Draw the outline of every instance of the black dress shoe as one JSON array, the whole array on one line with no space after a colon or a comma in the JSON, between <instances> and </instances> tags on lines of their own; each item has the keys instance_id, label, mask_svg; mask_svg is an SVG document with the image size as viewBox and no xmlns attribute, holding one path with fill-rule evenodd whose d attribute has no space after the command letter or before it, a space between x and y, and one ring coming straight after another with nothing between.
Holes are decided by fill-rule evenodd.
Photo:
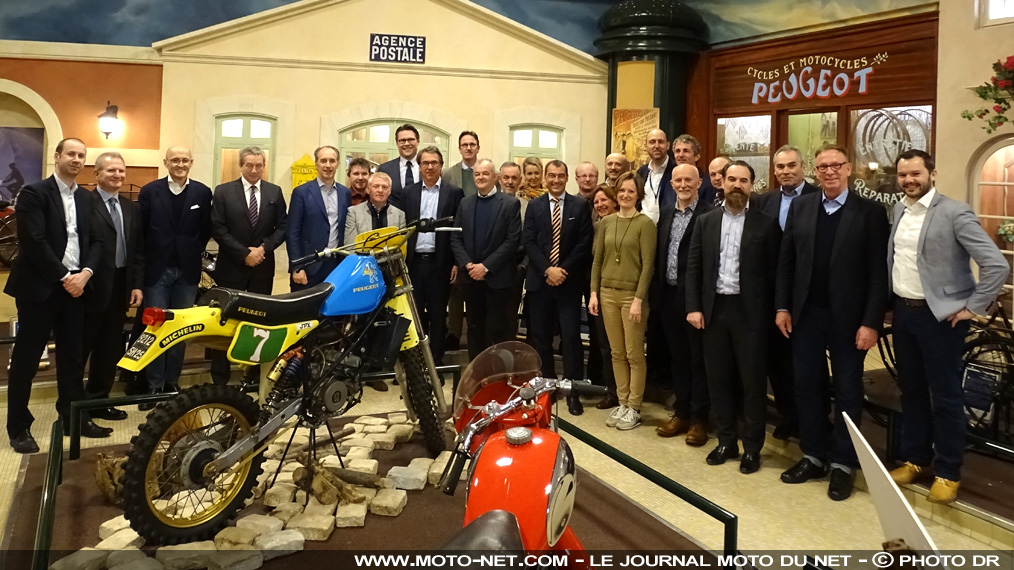
<instances>
[{"instance_id":1,"label":"black dress shoe","mask_svg":"<svg viewBox=\"0 0 1014 570\"><path fill-rule=\"evenodd\" d=\"M833 500L838 501L842 501L850 497L852 493L854 480L854 472L848 473L841 469L835 468L830 470L830 481L828 489L828 496Z\"/></svg>"},{"instance_id":2,"label":"black dress shoe","mask_svg":"<svg viewBox=\"0 0 1014 570\"><path fill-rule=\"evenodd\" d=\"M568 410L570 414L575 416L582 415L584 410L583 405L579 398L574 395L569 395L567 399Z\"/></svg>"},{"instance_id":3,"label":"black dress shoe","mask_svg":"<svg viewBox=\"0 0 1014 570\"><path fill-rule=\"evenodd\" d=\"M91 438L105 438L110 437L113 431L112 428L99 426L89 419L90 420L83 420L81 425L80 434L82 437Z\"/></svg>"},{"instance_id":4,"label":"black dress shoe","mask_svg":"<svg viewBox=\"0 0 1014 570\"><path fill-rule=\"evenodd\" d=\"M720 465L729 459L734 459L739 457L739 453L738 446L734 445L722 445L720 444L707 456L706 461L708 465Z\"/></svg>"},{"instance_id":5,"label":"black dress shoe","mask_svg":"<svg viewBox=\"0 0 1014 570\"><path fill-rule=\"evenodd\" d=\"M178 384L173 384L167 383L161 390L162 393L179 393L181 389Z\"/></svg>"},{"instance_id":6,"label":"black dress shoe","mask_svg":"<svg viewBox=\"0 0 1014 570\"><path fill-rule=\"evenodd\" d=\"M38 453L40 449L37 443L34 439L28 428L27 428L12 438L10 440L10 444L15 452L23 454Z\"/></svg>"},{"instance_id":7,"label":"black dress shoe","mask_svg":"<svg viewBox=\"0 0 1014 570\"><path fill-rule=\"evenodd\" d=\"M143 403L138 405L139 411L150 411L156 406L157 402L150 402L148 403ZM145 395L153 395L162 393L162 389L156 388L149 388L145 393Z\"/></svg>"},{"instance_id":8,"label":"black dress shoe","mask_svg":"<svg viewBox=\"0 0 1014 570\"><path fill-rule=\"evenodd\" d=\"M596 406L596 408L602 410L611 409L617 407L619 403L618 397L614 394L610 393L601 400Z\"/></svg>"},{"instance_id":9,"label":"black dress shoe","mask_svg":"<svg viewBox=\"0 0 1014 570\"><path fill-rule=\"evenodd\" d=\"M128 415L125 411L120 410L113 407L108 407L106 408L94 409L89 411L89 415L94 418L96 418L113 421L118 421L127 419Z\"/></svg>"},{"instance_id":10,"label":"black dress shoe","mask_svg":"<svg viewBox=\"0 0 1014 570\"><path fill-rule=\"evenodd\" d=\"M780 477L782 482L790 484L797 484L805 482L812 479L822 478L828 474L828 466L825 464L819 467L804 457L791 468L783 472Z\"/></svg>"},{"instance_id":11,"label":"black dress shoe","mask_svg":"<svg viewBox=\"0 0 1014 570\"><path fill-rule=\"evenodd\" d=\"M739 469L742 474L750 474L759 470L760 464L759 453L755 452L744 452L741 460Z\"/></svg>"},{"instance_id":12,"label":"black dress shoe","mask_svg":"<svg viewBox=\"0 0 1014 570\"><path fill-rule=\"evenodd\" d=\"M776 439L787 441L791 438L799 439L799 430L797 425L793 423L782 423L773 430L772 436Z\"/></svg>"}]
</instances>

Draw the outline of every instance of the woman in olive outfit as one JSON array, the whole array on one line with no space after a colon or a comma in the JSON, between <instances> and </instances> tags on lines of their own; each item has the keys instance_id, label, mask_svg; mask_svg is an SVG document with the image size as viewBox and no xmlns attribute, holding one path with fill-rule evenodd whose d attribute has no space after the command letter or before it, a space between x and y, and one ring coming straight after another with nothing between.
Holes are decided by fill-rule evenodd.
<instances>
[{"instance_id":1,"label":"woman in olive outfit","mask_svg":"<svg viewBox=\"0 0 1014 570\"><path fill-rule=\"evenodd\" d=\"M615 187L620 211L600 220L595 238L589 310L593 315L602 315L611 349L619 406L610 415L606 422L607 426L623 430L633 429L640 424L640 409L645 384L646 368L644 346L645 330L649 308L647 302L648 291L653 271L656 243L656 228L651 219L638 210L644 195L644 183L634 172L628 172L619 177Z\"/></svg>"}]
</instances>

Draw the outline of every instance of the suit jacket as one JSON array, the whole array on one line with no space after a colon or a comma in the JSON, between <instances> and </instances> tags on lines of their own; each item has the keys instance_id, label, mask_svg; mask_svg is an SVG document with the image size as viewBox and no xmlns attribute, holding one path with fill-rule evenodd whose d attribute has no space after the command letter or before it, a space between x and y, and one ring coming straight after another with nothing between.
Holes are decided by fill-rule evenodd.
<instances>
[{"instance_id":1,"label":"suit jacket","mask_svg":"<svg viewBox=\"0 0 1014 570\"><path fill-rule=\"evenodd\" d=\"M656 295L661 294L668 285L666 278L668 267L668 253L671 241L671 234L676 208L675 203L662 208L657 229L658 234L656 251L654 291ZM683 237L678 248L677 263L677 295L686 296L686 273L691 241L697 222L700 216L714 209L714 205L698 199L697 205L691 216ZM661 306L655 303L656 307Z\"/></svg>"},{"instance_id":2,"label":"suit jacket","mask_svg":"<svg viewBox=\"0 0 1014 570\"><path fill-rule=\"evenodd\" d=\"M531 292L552 289L557 293L581 295L588 285L584 280L592 259L593 229L589 203L580 196L564 193L559 265L568 273L568 277L561 286L551 287L546 283L545 273L550 266L549 256L553 245L550 202L551 196L548 192L530 202L526 211L522 238L529 261L526 289Z\"/></svg>"},{"instance_id":3,"label":"suit jacket","mask_svg":"<svg viewBox=\"0 0 1014 570\"><path fill-rule=\"evenodd\" d=\"M964 308L981 315L986 314L988 307L999 296L1010 270L1007 261L994 242L982 228L977 217L967 204L949 198L937 192L931 202L925 217L918 241L917 264L920 280L927 303L937 320L941 321ZM888 268L889 292L893 290L894 234L905 211L905 203L899 202L894 205L894 223L888 245ZM968 262L973 258L979 269L979 282L975 282Z\"/></svg>"},{"instance_id":4,"label":"suit jacket","mask_svg":"<svg viewBox=\"0 0 1014 570\"><path fill-rule=\"evenodd\" d=\"M295 188L292 193L288 217L285 228L285 241L290 264L289 272L294 270L290 263L300 258L327 249L332 229L328 219L327 213L319 183L316 178ZM351 190L344 185L336 184L338 203L338 228L345 228L347 212L351 203ZM318 261L304 268L309 283L320 283L327 275L317 276L325 268L323 263ZM339 245L343 242L344 234L339 233Z\"/></svg>"},{"instance_id":5,"label":"suit jacket","mask_svg":"<svg viewBox=\"0 0 1014 570\"><path fill-rule=\"evenodd\" d=\"M671 183L672 172L676 165L675 159L669 155L666 167L659 184L657 200L660 208L671 204L675 204L676 200L676 194ZM645 183L645 193L652 192L648 182L650 171L650 162L638 168L637 174Z\"/></svg>"},{"instance_id":6,"label":"suit jacket","mask_svg":"<svg viewBox=\"0 0 1014 570\"><path fill-rule=\"evenodd\" d=\"M704 170L699 168L699 171L702 181L701 187L699 188L698 195L699 200L715 206L718 190L711 184L709 173Z\"/></svg>"},{"instance_id":7,"label":"suit jacket","mask_svg":"<svg viewBox=\"0 0 1014 570\"><path fill-rule=\"evenodd\" d=\"M882 205L862 197L850 190L842 209L841 218L832 248L829 270L829 282L832 315L840 334L854 335L861 325L880 331L882 326L888 299L887 265L881 254L887 247L888 225L886 213ZM790 205L779 258L776 297L777 309L791 311L794 324L798 322L807 301L813 269L817 234L817 222L824 196L822 191L795 198Z\"/></svg>"},{"instance_id":8,"label":"suit jacket","mask_svg":"<svg viewBox=\"0 0 1014 570\"><path fill-rule=\"evenodd\" d=\"M186 196L181 216L178 224L174 220L167 177L155 180L141 188L138 199L145 233L145 286L153 286L164 272L174 251L178 260L183 279L190 284L199 284L201 271L201 257L211 236L212 192L206 185L191 179L185 189Z\"/></svg>"},{"instance_id":9,"label":"suit jacket","mask_svg":"<svg viewBox=\"0 0 1014 570\"><path fill-rule=\"evenodd\" d=\"M464 193L460 188L440 179L439 184L439 195L436 219L456 216ZM404 190L402 207L408 222L417 221L420 217L422 182L418 181ZM437 232L435 252L438 266L449 273L454 264L454 257L451 249L449 232ZM407 245L407 262L411 263L415 254L415 249L419 233L413 233Z\"/></svg>"},{"instance_id":10,"label":"suit jacket","mask_svg":"<svg viewBox=\"0 0 1014 570\"><path fill-rule=\"evenodd\" d=\"M373 224L372 215L369 209L369 201L367 201L349 208L345 224L344 243L347 245L353 243L355 239L359 234L373 230ZM390 227L402 228L406 225L406 220L404 212L398 208L388 203L387 210L387 225Z\"/></svg>"},{"instance_id":11,"label":"suit jacket","mask_svg":"<svg viewBox=\"0 0 1014 570\"><path fill-rule=\"evenodd\" d=\"M755 196L754 205L778 221L781 207L781 200L782 194L779 187L774 187L763 193ZM811 194L820 191L818 187L804 181L802 190L800 196Z\"/></svg>"},{"instance_id":12,"label":"suit jacket","mask_svg":"<svg viewBox=\"0 0 1014 570\"><path fill-rule=\"evenodd\" d=\"M377 171L388 174L391 178L391 194L388 201L393 205L400 208L404 211L405 209L402 203L403 195L405 190L402 185L400 160L400 156L378 166ZM420 182L421 177L421 173L414 181L414 183ZM418 155L412 160L417 163Z\"/></svg>"},{"instance_id":13,"label":"suit jacket","mask_svg":"<svg viewBox=\"0 0 1014 570\"><path fill-rule=\"evenodd\" d=\"M443 180L447 181L456 186L463 189L464 193L464 188L462 183L463 171L462 166L464 161L459 161L456 163L443 169L441 176ZM473 194L467 194L466 196Z\"/></svg>"},{"instance_id":14,"label":"suit jacket","mask_svg":"<svg viewBox=\"0 0 1014 570\"><path fill-rule=\"evenodd\" d=\"M256 226L251 226L248 215L249 205L248 184L240 178L215 187L212 217L212 234L219 246L219 253L215 273L216 280L227 286L232 282L245 282L251 277L272 281L275 273L275 251L285 239L287 215L285 201L280 187L265 180L260 182L259 214ZM249 267L244 263L250 248L264 246L265 260L255 267Z\"/></svg>"},{"instance_id":15,"label":"suit jacket","mask_svg":"<svg viewBox=\"0 0 1014 570\"><path fill-rule=\"evenodd\" d=\"M68 242L66 217L60 192L54 175L45 180L24 186L18 196L17 214L18 220L17 224L20 252L13 264L4 292L17 299L35 303L44 302L58 286L62 288L62 279L69 271L62 261ZM102 237L91 231L94 198L88 190L79 187L74 191L79 249L79 269L90 268L97 274L101 269Z\"/></svg>"},{"instance_id":16,"label":"suit jacket","mask_svg":"<svg viewBox=\"0 0 1014 570\"><path fill-rule=\"evenodd\" d=\"M770 329L774 319L774 302L775 269L778 261L780 230L776 220L752 206L746 214L740 248L740 284L744 323L751 329L757 331ZM705 328L711 323L717 290L716 286L719 273L724 208L715 208L698 218L691 240L691 246L687 265L686 286L687 295L686 312L703 312Z\"/></svg>"},{"instance_id":17,"label":"suit jacket","mask_svg":"<svg viewBox=\"0 0 1014 570\"><path fill-rule=\"evenodd\" d=\"M115 271L117 236L114 222L106 205L96 190L93 194L92 232L100 237L103 245L100 264L95 274L89 281L90 287L87 296L86 311L98 313L105 310L113 294L123 295L129 303L130 292L135 289L144 289L144 231L142 225L140 206L122 194L118 195L118 204L122 219L126 250L125 279L125 290L113 292L113 284Z\"/></svg>"},{"instance_id":18,"label":"suit jacket","mask_svg":"<svg viewBox=\"0 0 1014 570\"><path fill-rule=\"evenodd\" d=\"M455 221L455 226L463 229L451 235L451 246L458 270L459 279L466 283L473 282L465 268L468 263L482 263L488 270L484 280L492 289L504 289L513 286L516 280L517 272L516 258L521 231L520 202L515 197L497 191L492 197L482 199L490 201L493 210L490 223L481 229L476 227L474 215L477 203L480 199L477 194L464 197L461 201ZM480 231L486 234L485 246L481 251L477 249L475 242L475 234Z\"/></svg>"}]
</instances>

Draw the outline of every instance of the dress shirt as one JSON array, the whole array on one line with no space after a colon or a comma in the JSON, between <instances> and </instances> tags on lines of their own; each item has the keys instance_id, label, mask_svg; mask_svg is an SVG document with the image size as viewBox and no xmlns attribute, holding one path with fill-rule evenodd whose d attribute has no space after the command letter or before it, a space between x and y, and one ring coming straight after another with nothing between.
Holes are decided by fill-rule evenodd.
<instances>
[{"instance_id":1,"label":"dress shirt","mask_svg":"<svg viewBox=\"0 0 1014 570\"><path fill-rule=\"evenodd\" d=\"M488 193L484 195L480 192L477 191L476 196L480 199L485 199L489 198L493 196L497 193L498 189L494 186Z\"/></svg>"},{"instance_id":2,"label":"dress shirt","mask_svg":"<svg viewBox=\"0 0 1014 570\"><path fill-rule=\"evenodd\" d=\"M430 218L434 219L437 217L439 202L441 179L438 179L433 187L427 187L424 181L421 183L422 189L420 201L420 219ZM434 253L436 245L436 234L433 232L427 232L418 234L416 245L416 252L421 253Z\"/></svg>"},{"instance_id":3,"label":"dress shirt","mask_svg":"<svg viewBox=\"0 0 1014 570\"><path fill-rule=\"evenodd\" d=\"M789 208L793 199L801 195L802 190L805 184L805 180L796 187L792 189L788 189L782 188L781 191L779 217L779 224L782 230L784 230L786 224Z\"/></svg>"},{"instance_id":4,"label":"dress shirt","mask_svg":"<svg viewBox=\"0 0 1014 570\"><path fill-rule=\"evenodd\" d=\"M405 180L406 164L411 161L412 165L413 177L414 182L418 182L421 180L419 172L419 165L416 157L410 160L403 157L399 156L399 174L401 181L402 188L405 188Z\"/></svg>"},{"instance_id":5,"label":"dress shirt","mask_svg":"<svg viewBox=\"0 0 1014 570\"><path fill-rule=\"evenodd\" d=\"M171 176L168 176L167 179L170 192L177 196L183 192L189 184L190 180L189 177L182 186L176 183Z\"/></svg>"},{"instance_id":6,"label":"dress shirt","mask_svg":"<svg viewBox=\"0 0 1014 570\"><path fill-rule=\"evenodd\" d=\"M826 193L822 193L823 198L822 202L825 212L829 215L833 214L845 204L849 191L847 189L833 199L827 198Z\"/></svg>"},{"instance_id":7,"label":"dress shirt","mask_svg":"<svg viewBox=\"0 0 1014 570\"><path fill-rule=\"evenodd\" d=\"M333 182L329 186L318 177L317 180L322 196L328 218L330 231L328 241L328 248L334 248L338 246L341 237L337 229L339 217L338 206L337 185Z\"/></svg>"},{"instance_id":8,"label":"dress shirt","mask_svg":"<svg viewBox=\"0 0 1014 570\"><path fill-rule=\"evenodd\" d=\"M114 227L122 230L124 226L122 214L118 201L118 194L105 192L102 188L97 186L96 189L102 201L114 222ZM116 267L121 268L125 267L125 262L121 262L125 257L125 237L119 231L117 235ZM110 205L110 200L117 200L117 206L114 210Z\"/></svg>"},{"instance_id":9,"label":"dress shirt","mask_svg":"<svg viewBox=\"0 0 1014 570\"><path fill-rule=\"evenodd\" d=\"M670 286L677 286L678 262L678 253L681 242L698 203L698 199L695 198L692 203L682 210L679 209L678 204L674 211L674 215L670 235L669 248L667 254L666 281Z\"/></svg>"},{"instance_id":10,"label":"dress shirt","mask_svg":"<svg viewBox=\"0 0 1014 570\"><path fill-rule=\"evenodd\" d=\"M564 213L564 205L568 194L565 190L559 197L559 205L560 209L561 221ZM548 201L549 207L550 220L552 220L553 212L557 205L557 204L552 201L557 197L554 197L550 192Z\"/></svg>"},{"instance_id":11,"label":"dress shirt","mask_svg":"<svg viewBox=\"0 0 1014 570\"><path fill-rule=\"evenodd\" d=\"M914 201L906 197L902 199L905 209L899 221L894 237L894 255L892 271L893 292L903 298L916 299L925 299L917 264L919 239L928 209L935 195L935 187L918 200Z\"/></svg>"},{"instance_id":12,"label":"dress shirt","mask_svg":"<svg viewBox=\"0 0 1014 570\"><path fill-rule=\"evenodd\" d=\"M734 214L727 206L723 206L723 211L720 244L720 262L716 289L717 293L727 295L736 295L740 293L740 255L742 236L744 228L745 218L749 208L749 200L746 206L740 214Z\"/></svg>"},{"instance_id":13,"label":"dress shirt","mask_svg":"<svg viewBox=\"0 0 1014 570\"><path fill-rule=\"evenodd\" d=\"M76 209L74 194L77 188L76 182L72 182L73 186L68 186L59 176L55 177L59 190L64 211L67 236L67 242L62 262L69 272L78 271L80 262L80 246L78 233Z\"/></svg>"},{"instance_id":14,"label":"dress shirt","mask_svg":"<svg viewBox=\"0 0 1014 570\"><path fill-rule=\"evenodd\" d=\"M249 181L242 177L239 179L242 183L247 209L249 209L250 203L250 187L254 185L255 189L254 195L256 196L257 203L258 217L261 209L261 180L259 180L255 183L251 184Z\"/></svg>"},{"instance_id":15,"label":"dress shirt","mask_svg":"<svg viewBox=\"0 0 1014 570\"><path fill-rule=\"evenodd\" d=\"M649 161L649 173L645 185L644 199L641 204L641 212L650 217L655 224L657 224L660 212L659 203L659 196L664 182L663 177L668 164L669 159L667 155L664 161L659 168L653 168Z\"/></svg>"}]
</instances>

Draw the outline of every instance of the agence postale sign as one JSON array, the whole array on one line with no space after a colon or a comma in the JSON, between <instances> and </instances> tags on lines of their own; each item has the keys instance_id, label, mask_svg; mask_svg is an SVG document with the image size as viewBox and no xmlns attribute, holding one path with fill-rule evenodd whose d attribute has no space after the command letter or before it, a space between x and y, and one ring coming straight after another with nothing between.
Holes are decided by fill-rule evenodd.
<instances>
[{"instance_id":1,"label":"agence postale sign","mask_svg":"<svg viewBox=\"0 0 1014 570\"><path fill-rule=\"evenodd\" d=\"M823 99L842 98L851 94L864 95L870 92L875 68L889 59L885 51L872 56L845 58L829 55L814 55L804 56L775 65L750 66L746 70L746 75L753 79L751 105L775 104L802 99Z\"/></svg>"}]
</instances>

